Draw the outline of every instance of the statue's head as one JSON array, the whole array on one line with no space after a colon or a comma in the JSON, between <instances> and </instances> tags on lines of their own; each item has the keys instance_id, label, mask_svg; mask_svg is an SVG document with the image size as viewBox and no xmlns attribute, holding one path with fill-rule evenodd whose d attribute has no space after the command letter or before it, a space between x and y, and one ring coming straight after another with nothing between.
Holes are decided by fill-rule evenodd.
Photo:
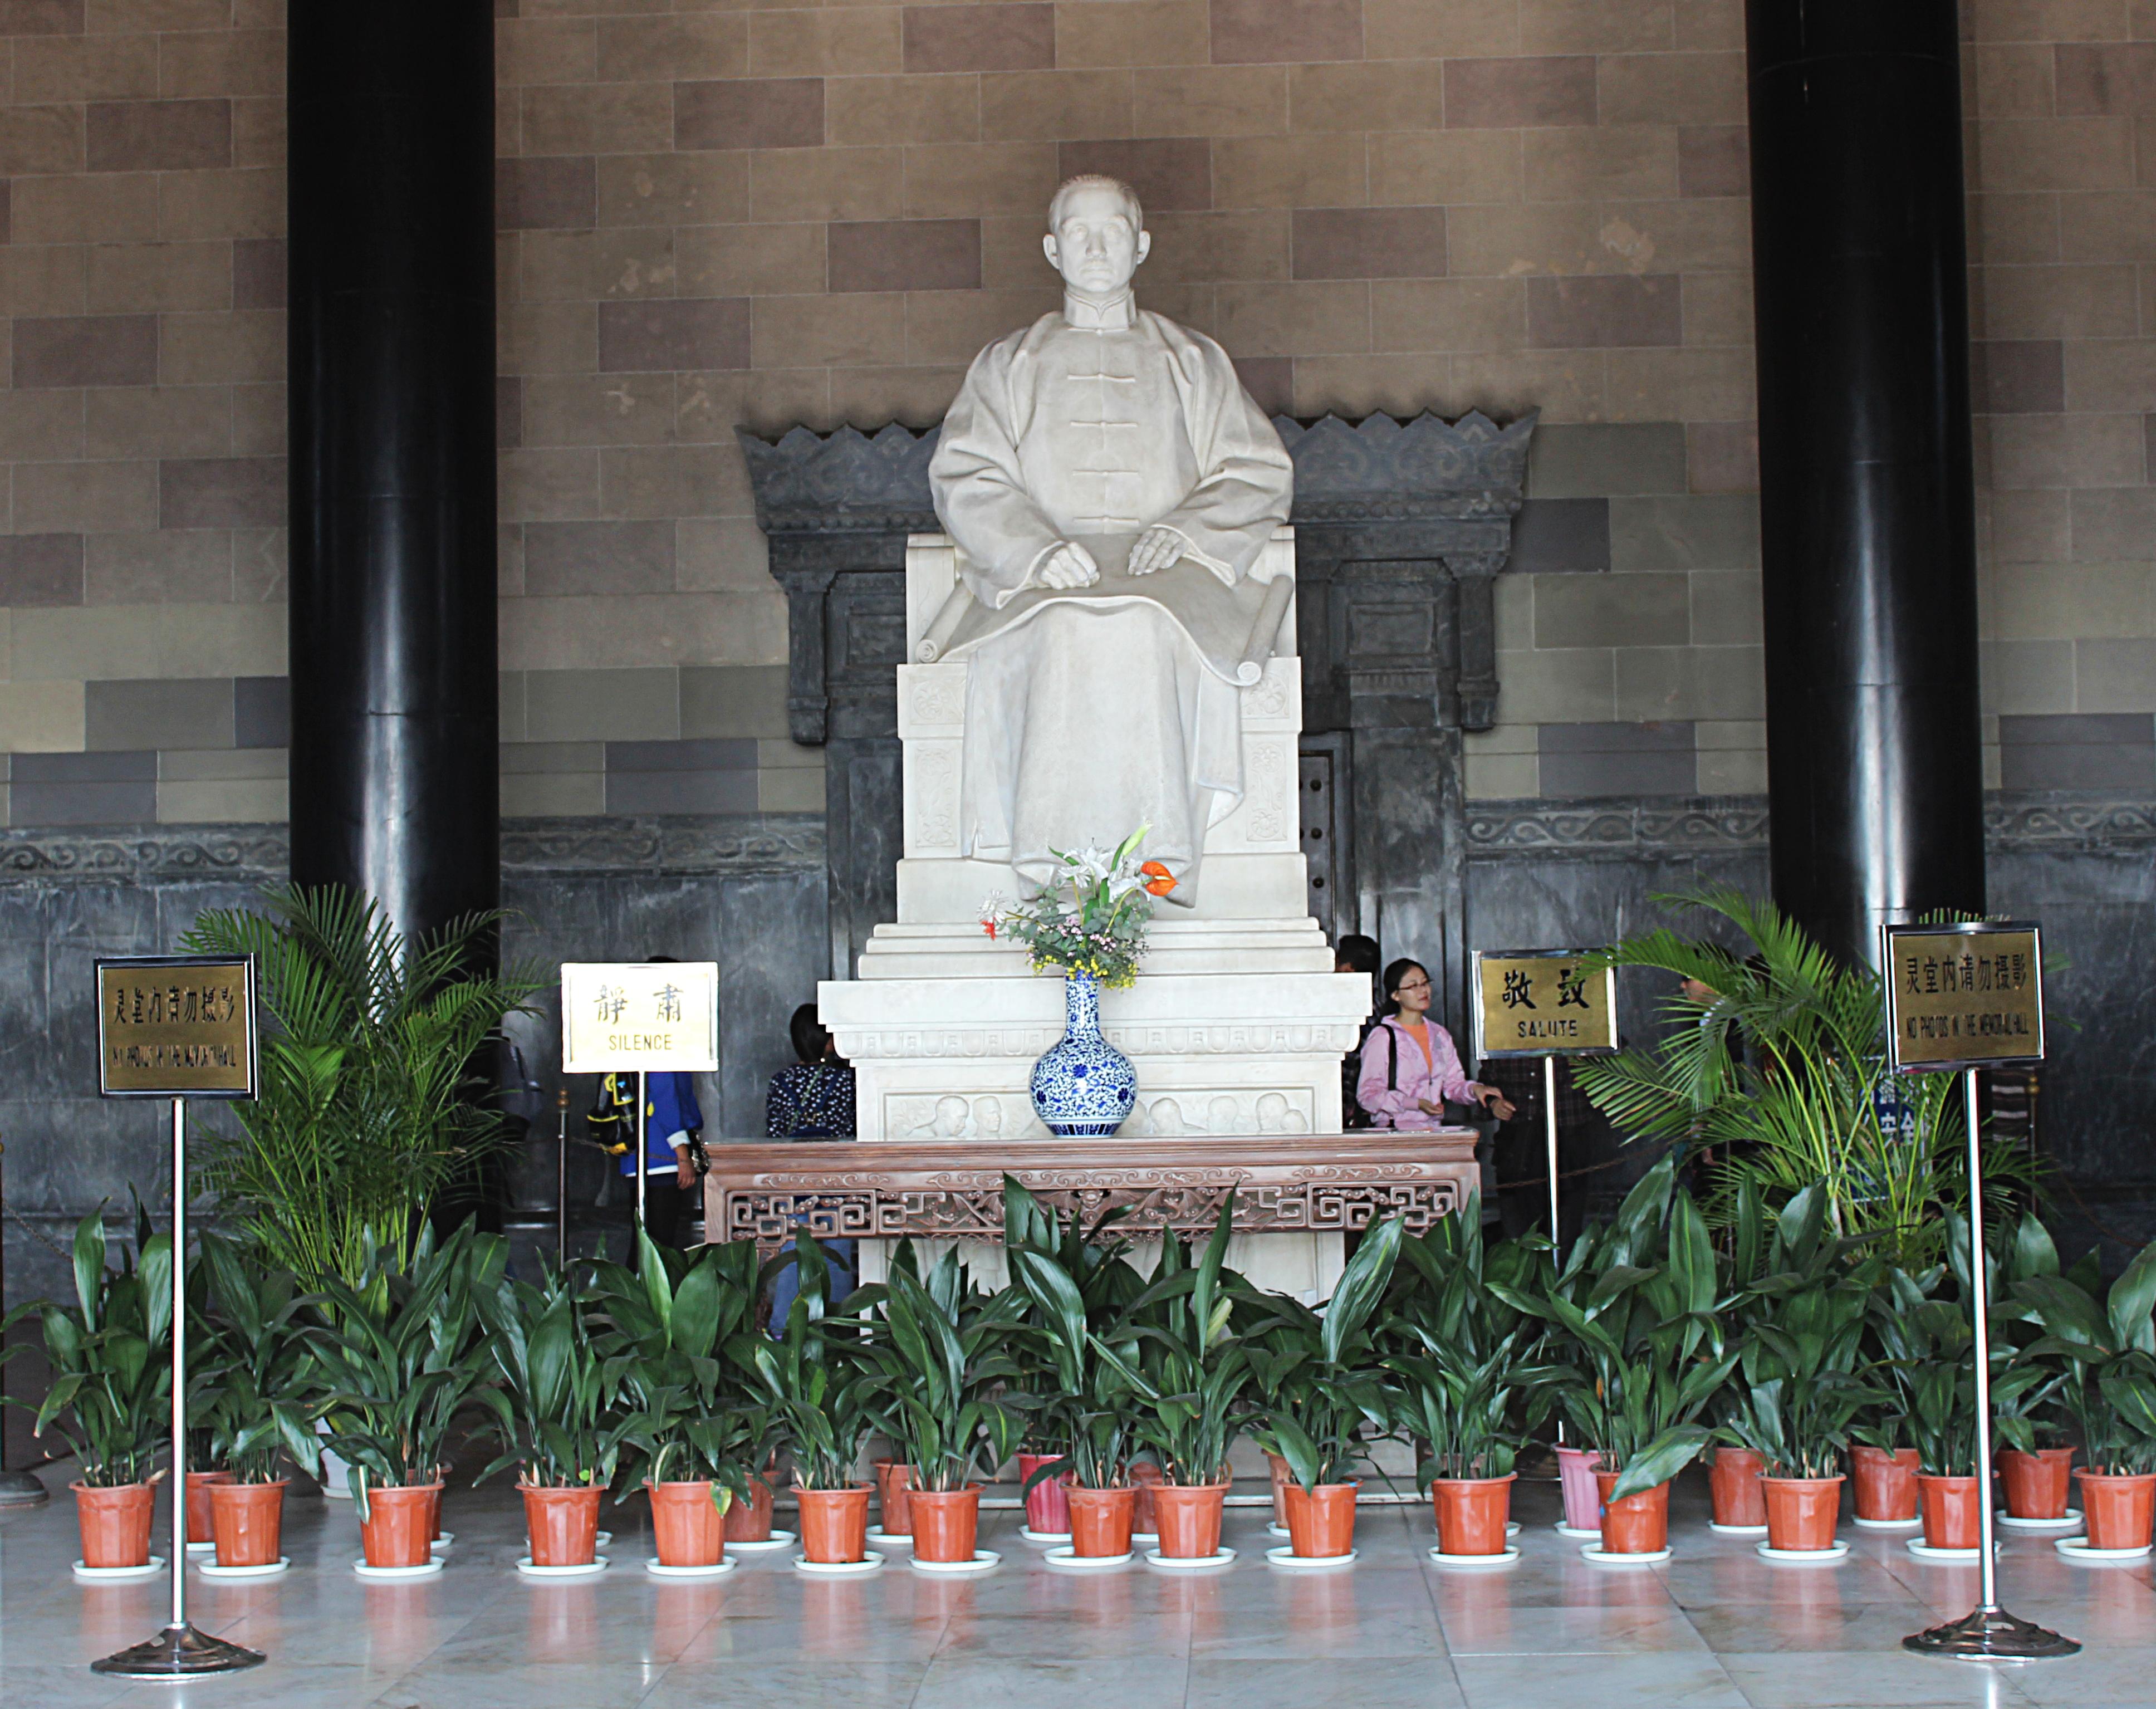
<instances>
[{"instance_id":1,"label":"statue's head","mask_svg":"<svg viewBox=\"0 0 2156 1709\"><path fill-rule=\"evenodd\" d=\"M1072 291L1088 297L1109 298L1121 294L1150 249L1150 235L1144 230L1142 207L1136 192L1127 183L1103 175L1086 174L1072 177L1059 187L1050 205L1044 252Z\"/></svg>"}]
</instances>

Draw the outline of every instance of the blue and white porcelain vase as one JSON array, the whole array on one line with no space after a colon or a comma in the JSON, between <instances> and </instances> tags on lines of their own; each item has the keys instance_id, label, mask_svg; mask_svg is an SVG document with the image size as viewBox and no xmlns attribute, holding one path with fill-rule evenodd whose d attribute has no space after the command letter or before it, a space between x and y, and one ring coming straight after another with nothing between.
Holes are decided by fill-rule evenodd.
<instances>
[{"instance_id":1,"label":"blue and white porcelain vase","mask_svg":"<svg viewBox=\"0 0 2156 1709\"><path fill-rule=\"evenodd\" d=\"M1113 1135L1130 1114L1135 1103L1137 1077L1131 1060L1106 1041L1099 1030L1099 987L1092 974L1071 973L1065 978L1066 1027L1065 1036L1036 1061L1029 1082L1032 1101L1041 1122L1056 1137L1105 1137Z\"/></svg>"}]
</instances>

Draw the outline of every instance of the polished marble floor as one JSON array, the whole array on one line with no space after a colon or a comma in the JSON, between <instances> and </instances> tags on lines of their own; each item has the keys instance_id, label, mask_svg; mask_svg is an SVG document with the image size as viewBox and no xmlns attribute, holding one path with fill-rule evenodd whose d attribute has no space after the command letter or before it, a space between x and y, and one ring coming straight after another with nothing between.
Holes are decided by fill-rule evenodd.
<instances>
[{"instance_id":1,"label":"polished marble floor","mask_svg":"<svg viewBox=\"0 0 2156 1709\"><path fill-rule=\"evenodd\" d=\"M2070 1565L2044 1541L2011 1540L2000 1565L2006 1605L2084 1640L2084 1655L2006 1668L1927 1660L1900 1650L1902 1635L1968 1611L1976 1594L1974 1568L1920 1563L1895 1538L1861 1534L1838 1567L1778 1567L1705 1528L1702 1491L1681 1489L1672 1562L1653 1568L1599 1568L1553 1533L1554 1486L1521 1485L1523 1559L1507 1570L1450 1571L1426 1562L1428 1511L1365 1507L1354 1567L1317 1574L1269 1568L1262 1509L1230 1511L1229 1541L1244 1552L1231 1568L1193 1576L1133 1567L1080 1575L1055 1572L1018 1535L1015 1513L988 1515L983 1543L1004 1557L995 1573L976 1580L932 1579L895 1562L863 1580L809 1581L769 1554L715 1582L664 1583L647 1576L640 1502L608 1510L613 1567L598 1581L541 1585L513 1572L523 1532L513 1491L452 1491L447 1521L457 1535L449 1569L423 1584L362 1585L349 1571L357 1532L348 1504L315 1498L290 1502L287 1577L250 1586L192 1583L197 1623L270 1655L260 1670L185 1686L110 1683L85 1664L163 1625L166 1585L89 1588L74 1582L72 1499L0 1518L0 1703L16 1709L146 1704L323 1709L677 1709L717 1702L898 1709L1383 1709L1395 1703L1440 1709L1832 1709L1832 1706L2139 1706L2156 1702L2156 1594L2148 1566Z\"/></svg>"}]
</instances>

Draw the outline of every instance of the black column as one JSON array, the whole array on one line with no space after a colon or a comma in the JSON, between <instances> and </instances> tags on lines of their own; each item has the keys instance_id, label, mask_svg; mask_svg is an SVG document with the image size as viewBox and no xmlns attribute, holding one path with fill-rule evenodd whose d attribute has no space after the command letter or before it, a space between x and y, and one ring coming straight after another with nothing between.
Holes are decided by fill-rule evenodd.
<instances>
[{"instance_id":1,"label":"black column","mask_svg":"<svg viewBox=\"0 0 2156 1709\"><path fill-rule=\"evenodd\" d=\"M1779 902L1844 958L1876 960L1876 924L1937 907L1982 908L1984 891L1960 95L1954 0L1747 0L1768 748L1774 893Z\"/></svg>"},{"instance_id":2,"label":"black column","mask_svg":"<svg viewBox=\"0 0 2156 1709\"><path fill-rule=\"evenodd\" d=\"M298 884L345 883L370 893L404 930L426 930L462 911L493 907L499 899L494 405L493 9L486 0L328 0L292 8L289 46L291 506L290 618L292 870Z\"/></svg>"}]
</instances>

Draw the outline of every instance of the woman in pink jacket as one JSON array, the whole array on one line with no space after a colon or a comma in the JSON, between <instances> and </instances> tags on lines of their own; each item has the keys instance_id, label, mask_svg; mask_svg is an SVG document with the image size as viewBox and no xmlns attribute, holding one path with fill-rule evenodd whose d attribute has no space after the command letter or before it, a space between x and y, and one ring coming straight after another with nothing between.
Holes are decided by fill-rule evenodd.
<instances>
[{"instance_id":1,"label":"woman in pink jacket","mask_svg":"<svg viewBox=\"0 0 2156 1709\"><path fill-rule=\"evenodd\" d=\"M1427 1019L1433 993L1428 973L1419 963L1403 958L1386 967L1382 983L1389 996L1378 1025L1371 1031L1363 1047L1356 1096L1378 1127L1407 1131L1430 1131L1443 1125L1443 1103L1481 1102L1501 1120L1510 1120L1515 1109L1497 1088L1466 1080L1454 1042L1446 1029Z\"/></svg>"}]
</instances>

